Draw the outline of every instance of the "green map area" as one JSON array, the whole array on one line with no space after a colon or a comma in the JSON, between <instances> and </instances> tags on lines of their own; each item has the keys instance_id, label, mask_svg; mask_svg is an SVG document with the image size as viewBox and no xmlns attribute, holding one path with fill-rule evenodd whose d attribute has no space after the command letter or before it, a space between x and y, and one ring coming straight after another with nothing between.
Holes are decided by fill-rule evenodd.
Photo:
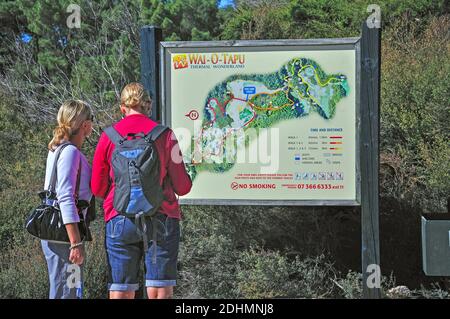
<instances>
[{"instance_id":1,"label":"green map area","mask_svg":"<svg viewBox=\"0 0 450 319\"><path fill-rule=\"evenodd\" d=\"M222 173L230 169L234 165L237 149L247 146L252 137L246 136L240 138L236 131L245 132L251 128L269 128L275 123L284 120L291 120L308 115L314 111L327 120L335 115L337 103L349 94L349 87L346 76L342 74L335 74L327 75L314 60L303 58L294 58L280 68L277 72L265 74L234 75L217 84L208 94L203 111L203 118L200 132L194 134L192 146L192 158L186 165L189 173L193 180L199 172L206 171ZM234 143L235 147L229 148L230 142Z\"/></svg>"}]
</instances>

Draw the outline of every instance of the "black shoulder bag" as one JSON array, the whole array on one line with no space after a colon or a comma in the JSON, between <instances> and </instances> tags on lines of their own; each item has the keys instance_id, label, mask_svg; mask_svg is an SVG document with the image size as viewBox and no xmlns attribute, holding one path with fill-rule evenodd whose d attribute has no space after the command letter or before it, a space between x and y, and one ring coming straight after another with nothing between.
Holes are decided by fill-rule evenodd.
<instances>
[{"instance_id":1,"label":"black shoulder bag","mask_svg":"<svg viewBox=\"0 0 450 319\"><path fill-rule=\"evenodd\" d=\"M57 168L57 162L62 151L65 147L72 143L64 143L56 150L55 159L48 189L43 191L38 194L42 201L42 203L31 211L29 217L27 218L25 228L32 235L43 240L47 240L55 242L70 243L66 228L63 222L61 212L57 201L56 192ZM90 207L90 203L85 200L78 200L81 172L81 158L78 171L75 195L76 204L80 220L78 224L80 235L82 241L91 241L92 237L88 225L88 221L85 220L82 211L87 208L95 209L94 207Z\"/></svg>"}]
</instances>

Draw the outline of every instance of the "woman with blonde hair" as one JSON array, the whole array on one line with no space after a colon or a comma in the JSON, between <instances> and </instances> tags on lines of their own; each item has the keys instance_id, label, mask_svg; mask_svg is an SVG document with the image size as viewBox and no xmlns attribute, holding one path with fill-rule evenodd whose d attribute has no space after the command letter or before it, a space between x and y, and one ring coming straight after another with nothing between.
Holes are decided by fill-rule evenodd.
<instances>
[{"instance_id":1,"label":"woman with blonde hair","mask_svg":"<svg viewBox=\"0 0 450 319\"><path fill-rule=\"evenodd\" d=\"M58 112L57 117L58 124L53 133L53 137L48 145L49 151L47 159L45 182L45 189L49 189L49 185L54 167L56 164L56 183L55 188L57 204L60 210L62 219L68 234L70 243L65 243L42 240L41 244L47 263L49 275L50 287L49 299L70 299L81 298L82 286L82 265L85 258L85 253L78 225L81 219L86 217L87 209L80 210L77 206L78 200L90 201L92 196L90 188L91 168L88 161L81 151L82 144L92 132L92 122L93 118L90 108L85 102L78 100L70 100L63 103Z\"/></svg>"},{"instance_id":2,"label":"woman with blonde hair","mask_svg":"<svg viewBox=\"0 0 450 319\"><path fill-rule=\"evenodd\" d=\"M109 279L108 288L112 299L131 299L135 297L135 291L139 289L138 273L143 259L146 271L144 283L148 297L160 299L171 298L177 277L177 260L180 236L179 221L181 217L181 210L176 195L184 195L190 191L192 184L183 162L178 160L181 156L178 143L172 131L149 118L151 111L151 100L141 83L130 83L122 90L120 109L124 118L106 129L101 136L94 155L91 186L94 195L103 199L104 217L106 224L105 240L109 267ZM153 149L158 155L153 156ZM148 238L153 238L151 245ZM142 148L131 148L138 145ZM176 158L172 158L172 154L176 154ZM152 202L153 197L159 199Z\"/></svg>"}]
</instances>

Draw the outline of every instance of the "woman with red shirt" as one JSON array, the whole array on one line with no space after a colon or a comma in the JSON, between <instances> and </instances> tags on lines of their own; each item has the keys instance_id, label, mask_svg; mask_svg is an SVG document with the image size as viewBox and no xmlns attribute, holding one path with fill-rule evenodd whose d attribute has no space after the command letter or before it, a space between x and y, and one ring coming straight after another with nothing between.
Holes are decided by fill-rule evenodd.
<instances>
[{"instance_id":1,"label":"woman with red shirt","mask_svg":"<svg viewBox=\"0 0 450 319\"><path fill-rule=\"evenodd\" d=\"M156 228L161 229L158 233L156 250L143 251L143 237L134 220L118 213L113 207L114 197L114 174L111 164L111 159L115 146L106 134L102 133L95 152L93 161L91 187L94 195L104 199L103 206L106 225L106 246L109 270L109 283L110 299L134 298L135 291L139 289L138 274L142 257L145 261L147 294L149 298L171 298L173 294L173 288L176 284L176 268L180 235L179 222L181 218L181 211L176 195L185 195L190 191L192 183L184 165L177 140L171 130L167 129L154 141L160 164L160 175L159 182L163 189L164 199L155 217L146 219L148 238L152 238L152 223L157 223ZM151 101L143 86L138 83L131 83L124 88L121 94L121 102L120 109L124 118L112 126L121 136L125 137L130 133L141 133L148 134L157 124L146 115L151 111ZM156 259L156 263L151 261Z\"/></svg>"}]
</instances>

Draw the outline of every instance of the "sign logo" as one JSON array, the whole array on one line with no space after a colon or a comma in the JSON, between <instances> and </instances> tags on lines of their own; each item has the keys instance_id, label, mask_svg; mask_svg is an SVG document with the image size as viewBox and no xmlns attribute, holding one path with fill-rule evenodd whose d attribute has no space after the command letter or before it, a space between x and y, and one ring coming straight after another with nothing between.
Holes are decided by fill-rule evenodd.
<instances>
[{"instance_id":1,"label":"sign logo","mask_svg":"<svg viewBox=\"0 0 450 319\"><path fill-rule=\"evenodd\" d=\"M187 55L185 54L178 54L173 56L173 64L175 69L180 69L187 68L188 66L188 62Z\"/></svg>"},{"instance_id":2,"label":"sign logo","mask_svg":"<svg viewBox=\"0 0 450 319\"><path fill-rule=\"evenodd\" d=\"M187 117L192 120L195 120L199 118L199 114L196 110L192 110L186 114L184 115Z\"/></svg>"},{"instance_id":3,"label":"sign logo","mask_svg":"<svg viewBox=\"0 0 450 319\"><path fill-rule=\"evenodd\" d=\"M231 187L233 190L237 190L239 186L237 182L233 182L231 183Z\"/></svg>"}]
</instances>

